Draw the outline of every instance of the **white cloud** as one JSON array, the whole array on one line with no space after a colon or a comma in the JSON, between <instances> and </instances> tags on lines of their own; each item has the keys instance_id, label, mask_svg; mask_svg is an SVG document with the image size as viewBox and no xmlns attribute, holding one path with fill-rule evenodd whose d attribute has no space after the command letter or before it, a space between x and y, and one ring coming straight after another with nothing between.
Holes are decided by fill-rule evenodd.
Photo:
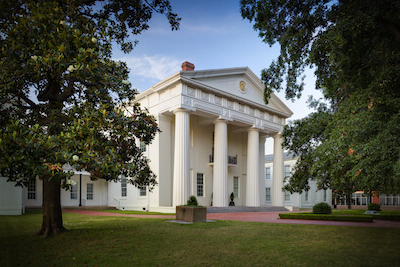
<instances>
[{"instance_id":1,"label":"white cloud","mask_svg":"<svg viewBox=\"0 0 400 267\"><path fill-rule=\"evenodd\" d=\"M130 74L134 76L140 76L153 79L161 80L181 70L181 64L185 61L168 56L157 55L151 56L145 55L141 57L126 57L115 59L126 62L130 70Z\"/></svg>"}]
</instances>

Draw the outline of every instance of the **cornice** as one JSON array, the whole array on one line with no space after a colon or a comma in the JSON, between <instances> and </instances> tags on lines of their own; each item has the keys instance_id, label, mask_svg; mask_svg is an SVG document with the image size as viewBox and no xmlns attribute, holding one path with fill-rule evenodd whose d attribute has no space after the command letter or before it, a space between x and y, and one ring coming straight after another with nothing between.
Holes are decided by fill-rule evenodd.
<instances>
[{"instance_id":1,"label":"cornice","mask_svg":"<svg viewBox=\"0 0 400 267\"><path fill-rule=\"evenodd\" d=\"M210 70L188 71L180 71L159 82L136 96L135 101L138 101L153 93L159 93L180 82L193 87L234 101L255 108L277 115L287 118L294 114L277 96L273 94L270 100L287 112L282 112L273 108L258 103L247 99L241 98L214 87L204 83L196 79L197 78L219 77L220 76L244 75L249 81L262 91L264 90L264 85L256 75L247 67L236 67L238 68L214 69Z\"/></svg>"},{"instance_id":2,"label":"cornice","mask_svg":"<svg viewBox=\"0 0 400 267\"><path fill-rule=\"evenodd\" d=\"M247 99L241 98L216 88L203 83L196 80L184 77L181 77L181 79L182 83L186 84L213 94L223 97L227 99L232 100L241 104L245 104L253 108L256 108L261 110L266 111L272 114L279 115L285 118L289 118L293 113L285 113L267 106L263 105Z\"/></svg>"}]
</instances>

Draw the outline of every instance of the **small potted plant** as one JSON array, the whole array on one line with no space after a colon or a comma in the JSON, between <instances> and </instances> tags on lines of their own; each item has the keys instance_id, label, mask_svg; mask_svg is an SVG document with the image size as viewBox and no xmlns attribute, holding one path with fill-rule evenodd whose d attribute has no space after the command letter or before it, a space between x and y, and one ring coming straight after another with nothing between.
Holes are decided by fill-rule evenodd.
<instances>
[{"instance_id":1,"label":"small potted plant","mask_svg":"<svg viewBox=\"0 0 400 267\"><path fill-rule=\"evenodd\" d=\"M187 205L177 206L176 207L176 220L182 221L193 222L206 222L206 220L207 208L205 207L199 206L197 200L195 196L191 196L187 202Z\"/></svg>"},{"instance_id":2,"label":"small potted plant","mask_svg":"<svg viewBox=\"0 0 400 267\"><path fill-rule=\"evenodd\" d=\"M230 201L229 206L235 206L234 199L234 194L233 191L230 195Z\"/></svg>"}]
</instances>

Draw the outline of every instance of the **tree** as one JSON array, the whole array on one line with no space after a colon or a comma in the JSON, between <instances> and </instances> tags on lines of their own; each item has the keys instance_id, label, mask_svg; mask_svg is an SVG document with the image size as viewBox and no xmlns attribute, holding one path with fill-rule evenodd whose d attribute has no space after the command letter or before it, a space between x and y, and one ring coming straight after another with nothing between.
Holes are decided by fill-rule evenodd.
<instances>
[{"instance_id":1,"label":"tree","mask_svg":"<svg viewBox=\"0 0 400 267\"><path fill-rule=\"evenodd\" d=\"M300 158L295 169L294 179L289 182L293 190L307 187L305 180L309 177L316 179L320 188L329 187L349 195L352 190L361 189L386 193L398 193L400 189L400 149L398 142L400 135L399 127L400 81L399 75L400 65L400 2L392 0L374 1L355 0L351 1L303 0L288 1L266 0L241 0L241 11L243 17L255 22L254 26L264 41L271 45L277 42L282 46L280 54L270 67L262 71L262 79L266 85L265 98L267 102L271 92L281 90L285 86L286 97L290 99L300 97L304 87L303 80L305 67L313 67L315 71L317 89L322 91L325 100L329 105L329 114L320 110L308 117L288 125L283 132L285 138L284 147L295 152ZM311 133L316 133L316 139Z\"/></svg>"},{"instance_id":2,"label":"tree","mask_svg":"<svg viewBox=\"0 0 400 267\"><path fill-rule=\"evenodd\" d=\"M132 103L136 92L127 80L128 74L127 64L111 60L111 43L116 42L125 53L130 52L138 41L128 41L130 29L134 36L149 28L148 22L153 12L165 14L173 30L179 29L179 19L172 11L168 0L137 0L133 1L119 0L98 1L90 0L49 1L42 0L25 1L1 1L0 28L0 129L0 150L2 154L0 161L0 174L19 185L26 185L29 180L38 178L44 180L43 222L38 234L42 234L46 237L51 234L56 235L66 230L63 226L60 202L60 187L68 189L72 181L68 179L73 173L62 171L63 164L69 164L78 170L84 169L89 172L92 179L118 180L120 175L127 176L132 184L152 187L156 184L155 176L150 170L148 162L135 144L135 138L149 144L159 130L155 118L151 116L137 104Z\"/></svg>"}]
</instances>

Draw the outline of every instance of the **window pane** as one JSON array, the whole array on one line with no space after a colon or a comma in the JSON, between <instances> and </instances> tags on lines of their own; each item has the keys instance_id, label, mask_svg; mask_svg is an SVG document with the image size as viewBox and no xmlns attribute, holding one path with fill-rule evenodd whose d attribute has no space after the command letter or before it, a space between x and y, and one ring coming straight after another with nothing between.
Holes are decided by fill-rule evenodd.
<instances>
[{"instance_id":1,"label":"window pane","mask_svg":"<svg viewBox=\"0 0 400 267\"><path fill-rule=\"evenodd\" d=\"M93 183L88 183L87 186L87 200L93 200Z\"/></svg>"},{"instance_id":2,"label":"window pane","mask_svg":"<svg viewBox=\"0 0 400 267\"><path fill-rule=\"evenodd\" d=\"M73 199L78 199L77 196L77 192L78 184L74 184L76 185L71 185L71 191L70 198Z\"/></svg>"},{"instance_id":3,"label":"window pane","mask_svg":"<svg viewBox=\"0 0 400 267\"><path fill-rule=\"evenodd\" d=\"M233 190L235 198L237 198L240 196L238 195L239 189L239 177L233 177Z\"/></svg>"},{"instance_id":4,"label":"window pane","mask_svg":"<svg viewBox=\"0 0 400 267\"><path fill-rule=\"evenodd\" d=\"M146 152L146 145L143 141L141 142L140 143L140 151L142 152Z\"/></svg>"},{"instance_id":5,"label":"window pane","mask_svg":"<svg viewBox=\"0 0 400 267\"><path fill-rule=\"evenodd\" d=\"M143 187L139 187L140 192L140 196L146 196L147 194L146 188L144 185Z\"/></svg>"},{"instance_id":6,"label":"window pane","mask_svg":"<svg viewBox=\"0 0 400 267\"><path fill-rule=\"evenodd\" d=\"M290 201L290 192L289 191L285 191L285 201Z\"/></svg>"},{"instance_id":7,"label":"window pane","mask_svg":"<svg viewBox=\"0 0 400 267\"><path fill-rule=\"evenodd\" d=\"M121 177L121 197L127 197L127 181L126 177Z\"/></svg>"},{"instance_id":8,"label":"window pane","mask_svg":"<svg viewBox=\"0 0 400 267\"><path fill-rule=\"evenodd\" d=\"M289 165L285 165L284 168L284 176L285 178L289 178L290 176L291 169Z\"/></svg>"},{"instance_id":9,"label":"window pane","mask_svg":"<svg viewBox=\"0 0 400 267\"><path fill-rule=\"evenodd\" d=\"M200 173L197 173L197 196L199 197L203 197L204 195L204 174Z\"/></svg>"},{"instance_id":10,"label":"window pane","mask_svg":"<svg viewBox=\"0 0 400 267\"><path fill-rule=\"evenodd\" d=\"M266 188L266 201L271 201L271 189L270 188Z\"/></svg>"},{"instance_id":11,"label":"window pane","mask_svg":"<svg viewBox=\"0 0 400 267\"><path fill-rule=\"evenodd\" d=\"M36 180L32 181L29 181L28 186L28 199L36 199Z\"/></svg>"},{"instance_id":12,"label":"window pane","mask_svg":"<svg viewBox=\"0 0 400 267\"><path fill-rule=\"evenodd\" d=\"M308 191L309 190L305 191L305 201L309 201L309 196Z\"/></svg>"},{"instance_id":13,"label":"window pane","mask_svg":"<svg viewBox=\"0 0 400 267\"><path fill-rule=\"evenodd\" d=\"M267 169L266 167L266 179L271 179L271 174L269 166Z\"/></svg>"}]
</instances>

